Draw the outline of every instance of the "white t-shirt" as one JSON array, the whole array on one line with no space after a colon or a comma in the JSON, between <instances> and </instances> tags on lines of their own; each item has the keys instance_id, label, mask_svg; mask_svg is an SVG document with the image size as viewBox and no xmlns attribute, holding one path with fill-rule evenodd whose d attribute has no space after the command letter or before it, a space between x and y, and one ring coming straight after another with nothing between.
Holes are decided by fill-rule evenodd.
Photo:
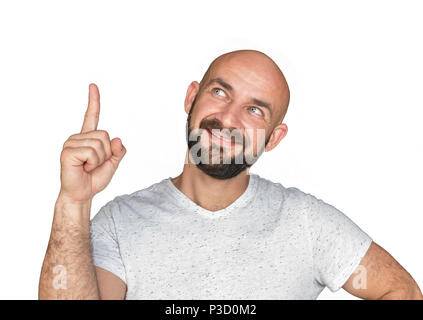
<instances>
[{"instance_id":1,"label":"white t-shirt","mask_svg":"<svg viewBox=\"0 0 423 320\"><path fill-rule=\"evenodd\" d=\"M250 173L249 185L242 195L228 207L214 212L205 209L196 204L175 187L169 178L142 190L116 197L104 205L91 221L91 240L94 265L112 272L127 284L127 299L316 299L326 285L333 292L340 289L355 270L371 244L372 239L344 214L337 209L312 195L293 187L286 188L281 184L270 181Z\"/></svg>"}]
</instances>

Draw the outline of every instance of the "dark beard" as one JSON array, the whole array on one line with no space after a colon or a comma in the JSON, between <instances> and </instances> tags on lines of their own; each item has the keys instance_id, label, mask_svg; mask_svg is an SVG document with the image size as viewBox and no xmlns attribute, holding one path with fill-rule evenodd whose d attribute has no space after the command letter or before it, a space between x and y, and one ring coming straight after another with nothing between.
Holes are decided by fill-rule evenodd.
<instances>
[{"instance_id":1,"label":"dark beard","mask_svg":"<svg viewBox=\"0 0 423 320\"><path fill-rule=\"evenodd\" d=\"M222 180L229 179L235 177L248 168L252 166L253 163L247 163L245 155L245 140L243 137L242 156L242 163L236 163L235 159L236 155L230 158L230 163L226 164L221 161L217 164L204 163L201 161L195 165L199 168L199 169L211 177ZM193 130L191 126L191 115L194 108L197 96L194 100L187 119L186 130L186 137L189 151L192 157L202 159L201 148L197 151L193 150L193 146L199 142L200 136L197 140L190 141L189 139L190 135ZM211 120L203 120L200 124L200 129L223 129L222 124L216 118ZM219 154L223 155L223 147L220 146ZM267 145L270 135L266 140L265 145ZM211 144L209 153L211 154L212 144Z\"/></svg>"},{"instance_id":2,"label":"dark beard","mask_svg":"<svg viewBox=\"0 0 423 320\"><path fill-rule=\"evenodd\" d=\"M231 160L229 164L222 163L214 164L200 162L196 164L197 168L198 168L205 173L210 176L214 178L223 180L232 178L236 176L249 167L253 164L248 164L245 160L244 156L241 164L235 162L235 157L231 157ZM192 156L201 158L201 149L197 150L197 155L193 154L196 152L191 149L198 142L194 141L188 141L188 147ZM219 151L222 153L222 150Z\"/></svg>"}]
</instances>

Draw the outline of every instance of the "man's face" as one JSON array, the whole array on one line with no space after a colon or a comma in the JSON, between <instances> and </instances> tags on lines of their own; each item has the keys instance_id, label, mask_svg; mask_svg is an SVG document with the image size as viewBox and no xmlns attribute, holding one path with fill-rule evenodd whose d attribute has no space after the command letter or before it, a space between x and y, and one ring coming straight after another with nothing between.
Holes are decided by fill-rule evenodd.
<instances>
[{"instance_id":1,"label":"man's face","mask_svg":"<svg viewBox=\"0 0 423 320\"><path fill-rule=\"evenodd\" d=\"M263 152L264 145L268 143L268 137L264 143L256 142L259 140L252 130L245 130L238 128L225 128L220 120L214 117L210 118L204 118L197 128L193 126L192 115L195 105L195 99L187 119L187 141L190 152L191 159L196 163L198 168L210 176L219 179L228 179L237 175L250 166L257 160L259 155ZM261 138L265 133L263 129ZM263 145L257 149L258 144ZM255 138L255 141L251 140Z\"/></svg>"},{"instance_id":2,"label":"man's face","mask_svg":"<svg viewBox=\"0 0 423 320\"><path fill-rule=\"evenodd\" d=\"M266 67L258 68L252 67L247 59L233 59L216 65L197 91L190 107L187 122L187 143L190 151L189 155L198 168L210 176L219 179L228 179L234 177L252 165L262 153L270 140L272 132L278 121L280 114L277 107L280 91L272 77L268 75Z\"/></svg>"}]
</instances>

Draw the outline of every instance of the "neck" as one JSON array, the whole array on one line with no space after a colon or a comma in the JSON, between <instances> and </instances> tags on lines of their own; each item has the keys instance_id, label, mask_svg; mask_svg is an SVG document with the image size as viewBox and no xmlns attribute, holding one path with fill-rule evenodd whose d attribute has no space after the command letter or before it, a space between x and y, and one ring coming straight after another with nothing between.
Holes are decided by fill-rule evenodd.
<instances>
[{"instance_id":1,"label":"neck","mask_svg":"<svg viewBox=\"0 0 423 320\"><path fill-rule=\"evenodd\" d=\"M227 207L242 195L248 186L249 181L248 168L233 178L222 180L216 179L207 175L194 164L187 161L189 158L187 150L187 157L184 166L183 172L178 176L172 179L171 180L178 189L194 202L205 209L211 211L216 211Z\"/></svg>"}]
</instances>

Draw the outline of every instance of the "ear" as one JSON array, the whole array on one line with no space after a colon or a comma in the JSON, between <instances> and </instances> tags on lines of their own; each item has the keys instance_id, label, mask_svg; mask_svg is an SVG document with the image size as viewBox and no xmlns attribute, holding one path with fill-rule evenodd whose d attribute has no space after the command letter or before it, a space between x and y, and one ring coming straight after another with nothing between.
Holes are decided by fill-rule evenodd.
<instances>
[{"instance_id":1,"label":"ear","mask_svg":"<svg viewBox=\"0 0 423 320\"><path fill-rule=\"evenodd\" d=\"M282 123L275 127L273 131L266 147L265 146L265 150L266 152L270 151L276 147L279 143L286 135L288 131L288 128L286 124Z\"/></svg>"},{"instance_id":2,"label":"ear","mask_svg":"<svg viewBox=\"0 0 423 320\"><path fill-rule=\"evenodd\" d=\"M199 83L196 81L192 81L188 88L185 99L185 111L188 115L189 113L193 102L196 96L199 91Z\"/></svg>"}]
</instances>

